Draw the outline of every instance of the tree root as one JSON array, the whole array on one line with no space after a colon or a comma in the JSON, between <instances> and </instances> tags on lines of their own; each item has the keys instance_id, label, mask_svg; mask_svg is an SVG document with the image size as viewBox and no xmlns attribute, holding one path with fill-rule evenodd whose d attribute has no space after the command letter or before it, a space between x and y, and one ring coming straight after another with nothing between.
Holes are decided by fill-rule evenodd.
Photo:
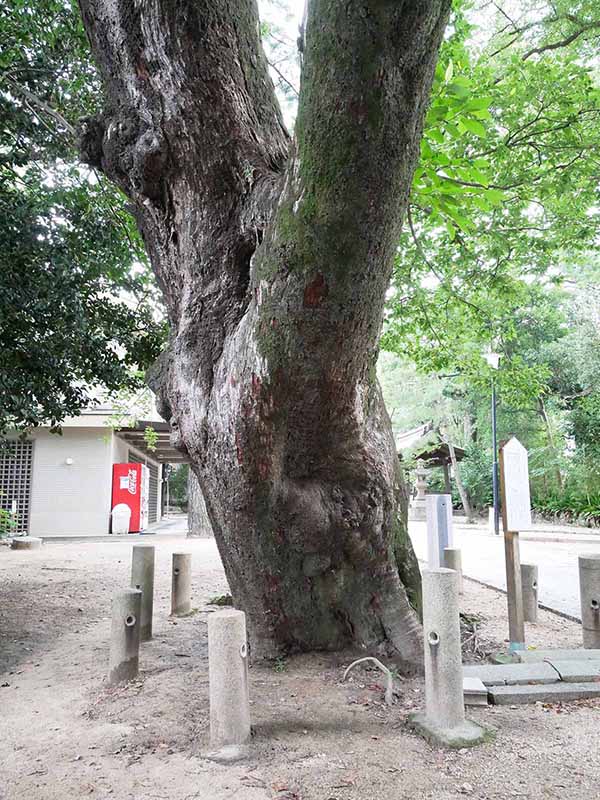
<instances>
[{"instance_id":1,"label":"tree root","mask_svg":"<svg viewBox=\"0 0 600 800\"><path fill-rule=\"evenodd\" d=\"M350 664L344 673L343 681L345 681L350 671L358 664L368 661L373 662L381 671L386 677L385 703L390 707L393 703L393 677L391 671L376 658L374 657L363 657Z\"/></svg>"}]
</instances>

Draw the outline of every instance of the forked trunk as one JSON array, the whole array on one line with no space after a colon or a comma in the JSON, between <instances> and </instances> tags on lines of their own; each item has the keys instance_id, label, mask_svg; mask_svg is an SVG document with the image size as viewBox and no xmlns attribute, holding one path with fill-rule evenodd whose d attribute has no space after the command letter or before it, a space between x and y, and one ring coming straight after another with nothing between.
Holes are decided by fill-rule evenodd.
<instances>
[{"instance_id":1,"label":"forked trunk","mask_svg":"<svg viewBox=\"0 0 600 800\"><path fill-rule=\"evenodd\" d=\"M303 49L302 85L295 139L291 141L283 125L261 48L255 0L151 1L133 6L121 0L81 0L84 21L107 87L108 105L104 118L87 122L82 142L84 156L118 182L130 197L170 314L171 341L153 376L176 444L187 452L200 483L235 602L247 612L253 655L274 656L283 649L335 649L351 644L372 648L386 644L402 661L417 663L421 658L419 625L405 589L418 599L419 573L400 513L403 493L392 434L375 375L379 333L396 244L418 154L423 119L450 0L364 1L311 0Z\"/></svg>"}]
</instances>

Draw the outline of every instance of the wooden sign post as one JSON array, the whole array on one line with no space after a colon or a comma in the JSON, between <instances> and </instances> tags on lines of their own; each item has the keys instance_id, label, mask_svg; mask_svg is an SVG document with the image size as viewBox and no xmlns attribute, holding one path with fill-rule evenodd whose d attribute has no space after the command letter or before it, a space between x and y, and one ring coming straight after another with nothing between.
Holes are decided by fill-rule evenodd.
<instances>
[{"instance_id":1,"label":"wooden sign post","mask_svg":"<svg viewBox=\"0 0 600 800\"><path fill-rule=\"evenodd\" d=\"M516 438L512 438L500 446L500 482L505 549L510 651L525 649L524 621L519 544L519 531L531 528L531 513L527 451Z\"/></svg>"}]
</instances>

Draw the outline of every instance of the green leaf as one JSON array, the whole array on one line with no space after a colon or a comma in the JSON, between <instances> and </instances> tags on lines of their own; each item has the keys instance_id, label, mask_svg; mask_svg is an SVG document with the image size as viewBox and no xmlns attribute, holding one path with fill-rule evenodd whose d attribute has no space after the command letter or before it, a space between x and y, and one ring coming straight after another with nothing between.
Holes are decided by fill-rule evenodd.
<instances>
[{"instance_id":1,"label":"green leaf","mask_svg":"<svg viewBox=\"0 0 600 800\"><path fill-rule=\"evenodd\" d=\"M460 119L459 124L459 128L461 124L468 131L476 135L481 138L485 138L487 134L485 127L479 121L465 116Z\"/></svg>"},{"instance_id":2,"label":"green leaf","mask_svg":"<svg viewBox=\"0 0 600 800\"><path fill-rule=\"evenodd\" d=\"M473 98L466 103L464 107L466 111L470 111L487 110L491 104L493 100L492 96L485 96Z\"/></svg>"},{"instance_id":3,"label":"green leaf","mask_svg":"<svg viewBox=\"0 0 600 800\"><path fill-rule=\"evenodd\" d=\"M485 198L490 201L493 205L497 205L503 202L505 198L505 194L502 190L494 189L486 189L485 192Z\"/></svg>"},{"instance_id":4,"label":"green leaf","mask_svg":"<svg viewBox=\"0 0 600 800\"><path fill-rule=\"evenodd\" d=\"M458 82L458 79L452 83L448 84L447 89L449 93L454 95L459 98L467 98L470 94L470 90L468 86Z\"/></svg>"},{"instance_id":5,"label":"green leaf","mask_svg":"<svg viewBox=\"0 0 600 800\"><path fill-rule=\"evenodd\" d=\"M429 137L440 144L444 144L444 136L442 131L439 128L436 127L428 129L427 134Z\"/></svg>"}]
</instances>

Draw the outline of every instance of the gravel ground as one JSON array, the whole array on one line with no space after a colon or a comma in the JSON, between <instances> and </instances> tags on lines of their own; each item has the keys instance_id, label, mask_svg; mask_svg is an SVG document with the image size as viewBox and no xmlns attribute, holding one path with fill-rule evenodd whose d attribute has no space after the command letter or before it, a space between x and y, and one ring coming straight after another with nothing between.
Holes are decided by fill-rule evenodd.
<instances>
[{"instance_id":1,"label":"gravel ground","mask_svg":"<svg viewBox=\"0 0 600 800\"><path fill-rule=\"evenodd\" d=\"M494 742L469 751L448 752L430 746L404 728L407 713L423 706L423 685L420 679L400 681L398 702L391 708L384 706L379 673L364 671L344 685L340 679L350 658L344 654L296 657L250 670L254 736L251 760L234 766L217 765L202 758L208 747L208 691L206 625L210 598L228 591L214 542L156 537L157 561L154 640L143 646L140 680L113 690L104 683L108 654L110 595L128 582L131 545L127 542L46 544L41 551L19 552L0 547L0 794L2 800L74 800L83 797L131 800L177 799L220 800L381 800L473 798L492 800L520 797L594 800L600 796L600 700L567 704L472 709L469 716L498 730ZM475 643L481 652L503 647L506 640L506 597L467 580L461 609L477 621ZM183 549L193 551L194 616L176 621L168 619L170 553ZM579 646L581 626L543 611L538 624L527 626L530 646Z\"/></svg>"}]
</instances>

